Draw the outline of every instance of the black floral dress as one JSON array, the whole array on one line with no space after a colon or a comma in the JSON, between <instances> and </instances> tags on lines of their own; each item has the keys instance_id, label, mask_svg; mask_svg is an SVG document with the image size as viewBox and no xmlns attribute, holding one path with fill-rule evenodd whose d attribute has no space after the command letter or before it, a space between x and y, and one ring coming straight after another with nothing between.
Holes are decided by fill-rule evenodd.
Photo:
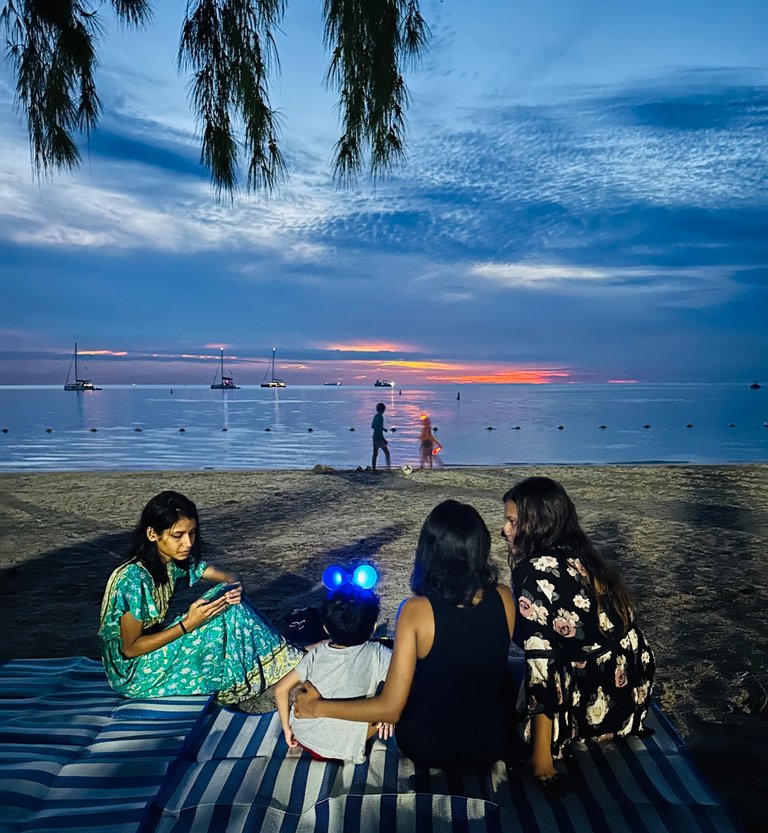
<instances>
[{"instance_id":1,"label":"black floral dress","mask_svg":"<svg viewBox=\"0 0 768 833\"><path fill-rule=\"evenodd\" d=\"M586 572L578 558L554 554L525 559L513 568L512 579L519 612L514 638L525 652L526 668L525 683L520 692L518 710L523 718L522 731L524 740L529 743L533 715L543 713L553 720L552 755L559 759L570 740L605 739L640 732L649 706L655 671L653 652L635 623L626 632L621 618L611 605L595 598L587 589Z\"/></svg>"}]
</instances>

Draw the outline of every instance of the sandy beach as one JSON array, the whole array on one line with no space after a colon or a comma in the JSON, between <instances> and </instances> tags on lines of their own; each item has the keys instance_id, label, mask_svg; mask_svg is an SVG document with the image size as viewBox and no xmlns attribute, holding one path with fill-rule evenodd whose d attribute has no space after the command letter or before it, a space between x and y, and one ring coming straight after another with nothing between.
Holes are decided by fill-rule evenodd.
<instances>
[{"instance_id":1,"label":"sandy beach","mask_svg":"<svg viewBox=\"0 0 768 833\"><path fill-rule=\"evenodd\" d=\"M768 634L764 626L768 597L768 465L716 466L648 466L459 468L410 474L342 471L0 474L0 658L99 656L97 630L100 599L107 577L126 553L129 533L148 497L166 488L181 490L198 504L209 560L241 571L249 597L280 627L292 608L319 602L323 592L319 579L326 565L367 560L379 567L383 620L392 628L398 603L406 596L416 539L425 515L436 504L449 496L475 505L493 532L494 549L504 580L509 578L504 542L497 535L502 516L501 495L516 480L536 473L559 478L574 499L584 526L620 570L637 601L641 624L656 651L658 666L657 699L687 741L699 767L721 796L731 803L749 831L764 830L765 785L768 774Z\"/></svg>"}]
</instances>

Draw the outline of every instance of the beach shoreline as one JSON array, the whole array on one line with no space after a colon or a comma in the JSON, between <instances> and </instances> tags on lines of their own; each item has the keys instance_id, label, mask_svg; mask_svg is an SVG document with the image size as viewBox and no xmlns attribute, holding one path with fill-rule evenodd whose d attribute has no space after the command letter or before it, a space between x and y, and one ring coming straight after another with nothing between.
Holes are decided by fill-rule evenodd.
<instances>
[{"instance_id":1,"label":"beach shoreline","mask_svg":"<svg viewBox=\"0 0 768 833\"><path fill-rule=\"evenodd\" d=\"M326 565L368 560L379 568L383 623L391 630L398 604L406 596L416 540L423 519L433 506L449 497L474 504L489 526L502 581L509 581L505 546L498 534L502 518L501 496L517 479L543 473L561 481L575 502L584 527L600 547L608 550L638 603L640 624L658 654L657 700L686 740L700 768L719 794L733 805L749 831L762 829L768 736L768 640L763 623L768 595L766 548L768 541L768 464L700 465L644 462L639 464L459 466L404 475L399 469L378 473L318 467L312 470L0 473L0 658L99 656L98 613L106 578L126 553L129 535L146 500L163 489L181 490L198 504L210 561L239 570L252 601L280 627L292 609L322 599L321 574Z\"/></svg>"}]
</instances>

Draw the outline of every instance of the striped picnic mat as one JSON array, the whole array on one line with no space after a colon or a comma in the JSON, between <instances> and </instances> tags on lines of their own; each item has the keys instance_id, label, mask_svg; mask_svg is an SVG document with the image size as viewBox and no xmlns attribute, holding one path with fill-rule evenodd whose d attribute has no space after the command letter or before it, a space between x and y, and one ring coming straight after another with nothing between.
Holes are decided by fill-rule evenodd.
<instances>
[{"instance_id":1,"label":"striped picnic mat","mask_svg":"<svg viewBox=\"0 0 768 833\"><path fill-rule=\"evenodd\" d=\"M198 696L126 701L110 690L100 663L82 658L55 660L22 660L0 663L0 833L98 830L107 833L368 833L476 833L625 833L733 833L734 826L725 809L700 781L679 738L663 715L656 710L648 723L657 731L652 737L577 748L567 765L575 792L550 805L534 786L499 764L490 772L423 770L399 754L393 741L375 742L368 760L363 765L324 763L286 747L276 713L254 716L227 711Z\"/></svg>"},{"instance_id":2,"label":"striped picnic mat","mask_svg":"<svg viewBox=\"0 0 768 833\"><path fill-rule=\"evenodd\" d=\"M184 743L209 702L209 697L177 697L149 700L125 700L110 689L100 662L80 657L54 660L15 660L0 663L0 831L104 831L108 833L134 833L139 827L150 800L157 794L172 761L177 759Z\"/></svg>"},{"instance_id":3,"label":"striped picnic mat","mask_svg":"<svg viewBox=\"0 0 768 833\"><path fill-rule=\"evenodd\" d=\"M255 717L216 709L207 718L205 727L175 766L167 784L150 809L143 831L147 833L196 833L200 831L287 833L416 833L520 831L524 833L625 833L732 833L734 826L724 808L699 780L676 733L659 711L648 720L656 734L646 739L633 738L616 743L581 745L567 765L575 791L551 805L530 781L507 771L501 763L487 774L416 769L413 763L399 754L394 741L376 741L365 765L317 762L285 745L276 713Z\"/></svg>"}]
</instances>

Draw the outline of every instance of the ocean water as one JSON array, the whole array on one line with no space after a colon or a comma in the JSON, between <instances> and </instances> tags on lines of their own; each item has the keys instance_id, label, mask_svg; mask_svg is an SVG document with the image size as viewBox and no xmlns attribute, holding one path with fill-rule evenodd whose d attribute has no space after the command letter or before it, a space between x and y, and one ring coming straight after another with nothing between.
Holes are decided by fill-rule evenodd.
<instances>
[{"instance_id":1,"label":"ocean water","mask_svg":"<svg viewBox=\"0 0 768 833\"><path fill-rule=\"evenodd\" d=\"M768 386L752 391L747 384L636 384L624 385L473 385L388 389L354 386L294 386L283 389L252 387L223 392L200 386L106 386L100 391L87 393L67 392L60 386L0 386L0 471L307 469L319 464L348 469L371 464L371 421L377 401L386 403L385 423L394 466L418 463L419 414L429 412L444 450L438 457L446 467L460 465L768 462Z\"/></svg>"}]
</instances>

